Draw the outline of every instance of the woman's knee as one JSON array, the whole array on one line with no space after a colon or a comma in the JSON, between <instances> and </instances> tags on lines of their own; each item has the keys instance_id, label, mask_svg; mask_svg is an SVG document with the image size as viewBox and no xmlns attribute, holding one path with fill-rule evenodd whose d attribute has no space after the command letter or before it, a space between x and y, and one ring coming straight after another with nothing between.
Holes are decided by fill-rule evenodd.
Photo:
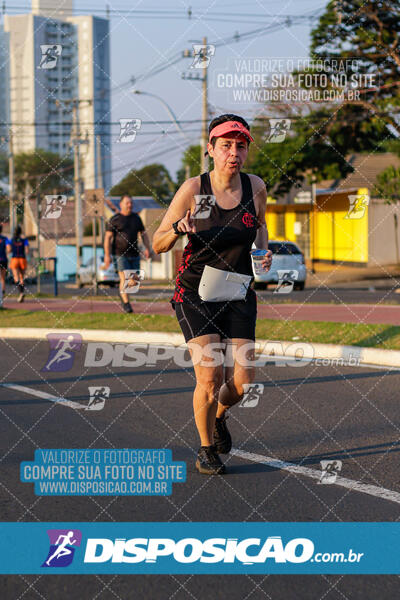
<instances>
[{"instance_id":1,"label":"woman's knee","mask_svg":"<svg viewBox=\"0 0 400 600\"><path fill-rule=\"evenodd\" d=\"M203 369L197 376L197 387L198 387L205 391L210 401L214 401L218 397L219 391L223 384L223 373L222 369Z\"/></svg>"}]
</instances>

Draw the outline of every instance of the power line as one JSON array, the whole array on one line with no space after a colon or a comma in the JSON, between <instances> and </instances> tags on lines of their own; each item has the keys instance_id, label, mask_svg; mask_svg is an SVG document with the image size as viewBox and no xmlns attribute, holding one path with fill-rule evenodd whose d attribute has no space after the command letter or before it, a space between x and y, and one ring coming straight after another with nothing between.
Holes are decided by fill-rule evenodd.
<instances>
[{"instance_id":1,"label":"power line","mask_svg":"<svg viewBox=\"0 0 400 600\"><path fill-rule=\"evenodd\" d=\"M78 7L75 9L62 8L63 16L103 15L109 17L148 18L153 18L156 16L164 18L183 19L189 19L193 20L200 19L203 21L207 19L211 20L215 17L227 18L227 13L223 11L208 11L204 14L204 9L200 8L166 9L157 8L149 9L133 9L109 7L110 8L88 7L86 8ZM229 17L239 17L272 19L279 18L297 18L308 19L310 16L277 13L275 14L263 12L264 13L244 12L233 12L229 11ZM24 6L14 6L9 9L11 11L26 11L30 12L30 7ZM52 4L47 7L43 7L44 10L54 10L54 20L58 19L57 14L57 10ZM47 18L51 20L52 16Z\"/></svg>"}]
</instances>

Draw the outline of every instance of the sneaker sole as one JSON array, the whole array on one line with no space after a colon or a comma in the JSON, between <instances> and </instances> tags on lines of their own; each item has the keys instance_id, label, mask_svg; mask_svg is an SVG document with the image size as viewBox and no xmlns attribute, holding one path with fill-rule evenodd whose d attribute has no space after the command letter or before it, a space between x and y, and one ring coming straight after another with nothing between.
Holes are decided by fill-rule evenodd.
<instances>
[{"instance_id":1,"label":"sneaker sole","mask_svg":"<svg viewBox=\"0 0 400 600\"><path fill-rule=\"evenodd\" d=\"M216 470L209 470L202 467L199 460L196 460L196 467L199 472L205 474L213 475L217 475L224 474L226 471L225 466L223 465Z\"/></svg>"}]
</instances>

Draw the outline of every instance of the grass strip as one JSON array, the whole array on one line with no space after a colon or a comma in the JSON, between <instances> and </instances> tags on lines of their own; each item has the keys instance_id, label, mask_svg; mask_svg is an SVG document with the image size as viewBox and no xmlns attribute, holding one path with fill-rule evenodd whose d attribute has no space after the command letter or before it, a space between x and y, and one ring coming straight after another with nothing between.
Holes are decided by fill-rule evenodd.
<instances>
[{"instance_id":1,"label":"grass strip","mask_svg":"<svg viewBox=\"0 0 400 600\"><path fill-rule=\"evenodd\" d=\"M272 340L302 341L307 342L340 344L389 349L400 349L400 327L386 324L371 324L310 321L287 321L267 319L258 319L256 333L257 338ZM65 329L72 328L141 331L181 332L175 316L135 314L93 313L42 312L16 309L9 309L0 312L0 327L42 327L52 329L60 328Z\"/></svg>"}]
</instances>

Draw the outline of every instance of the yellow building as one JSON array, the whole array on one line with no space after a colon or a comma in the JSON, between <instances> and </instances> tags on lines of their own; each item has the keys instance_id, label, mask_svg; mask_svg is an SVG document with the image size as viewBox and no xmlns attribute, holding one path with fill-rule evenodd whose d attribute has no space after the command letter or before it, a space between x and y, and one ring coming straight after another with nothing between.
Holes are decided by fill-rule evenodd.
<instances>
[{"instance_id":1,"label":"yellow building","mask_svg":"<svg viewBox=\"0 0 400 600\"><path fill-rule=\"evenodd\" d=\"M388 204L384 199L374 197L373 191L377 174L389 165L400 166L400 160L395 154L386 153L378 155L354 155L352 164L355 170L346 178L339 182L324 182L327 186L317 188L313 200L310 193L310 201L290 204L279 204L269 197L266 216L270 239L287 240L295 242L302 250L309 261L356 266L374 266L400 263L399 254L400 239L398 230L399 208L396 204Z\"/></svg>"}]
</instances>

